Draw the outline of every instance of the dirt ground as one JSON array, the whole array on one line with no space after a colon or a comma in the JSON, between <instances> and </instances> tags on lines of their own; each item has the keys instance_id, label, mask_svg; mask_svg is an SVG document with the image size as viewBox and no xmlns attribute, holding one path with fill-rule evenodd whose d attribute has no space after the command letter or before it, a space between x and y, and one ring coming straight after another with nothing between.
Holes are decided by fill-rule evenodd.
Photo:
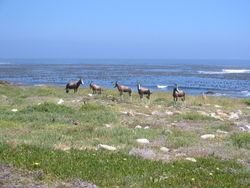
<instances>
[{"instance_id":1,"label":"dirt ground","mask_svg":"<svg viewBox=\"0 0 250 188\"><path fill-rule=\"evenodd\" d=\"M39 170L40 171L30 171L26 170L18 169L15 168L10 165L2 164L0 162L0 187L3 188L24 188L22 187L29 188L51 188L60 187L81 188L99 188L94 184L79 180L75 180L71 182L58 182L54 184L47 184L38 179L43 175L43 172Z\"/></svg>"}]
</instances>

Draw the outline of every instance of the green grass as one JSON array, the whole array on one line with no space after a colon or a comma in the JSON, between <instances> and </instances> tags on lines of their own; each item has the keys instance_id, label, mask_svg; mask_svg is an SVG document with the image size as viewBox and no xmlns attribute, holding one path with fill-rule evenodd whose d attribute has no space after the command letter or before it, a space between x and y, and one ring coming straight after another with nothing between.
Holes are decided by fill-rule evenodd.
<instances>
[{"instance_id":1,"label":"green grass","mask_svg":"<svg viewBox=\"0 0 250 188\"><path fill-rule=\"evenodd\" d=\"M242 166L232 161L224 161L214 158L203 158L197 159L197 163L181 160L174 161L169 163L163 163L159 161L146 160L139 158L118 153L111 153L104 151L99 151L85 150L81 151L72 149L68 152L37 147L27 145L23 145L16 147L2 143L0 145L0 161L6 163L12 163L14 166L30 170L43 170L44 175L39 177L39 179L49 181L56 181L60 180L69 181L73 179L80 179L86 181L93 182L99 186L108 187L114 186L127 187L164 187L168 186L187 187L246 187L250 186L248 181L249 175ZM229 170L234 168L234 171Z\"/></svg>"},{"instance_id":2,"label":"green grass","mask_svg":"<svg viewBox=\"0 0 250 188\"><path fill-rule=\"evenodd\" d=\"M56 123L68 123L73 121L77 121L82 122L85 124L96 125L107 123L113 123L117 121L117 115L109 109L102 105L88 103L82 106L81 110L76 109L63 105L59 105L49 102L45 102L45 103L38 105L29 106L15 113L8 111L0 109L0 120L12 121L19 122L25 122L32 123L35 125L46 125Z\"/></svg>"},{"instance_id":3,"label":"green grass","mask_svg":"<svg viewBox=\"0 0 250 188\"><path fill-rule=\"evenodd\" d=\"M32 106L26 107L25 109L21 110L21 112L26 113L38 112L53 113L74 113L75 111L75 110L67 106L63 105L59 105L49 102L44 102L43 104Z\"/></svg>"},{"instance_id":4,"label":"green grass","mask_svg":"<svg viewBox=\"0 0 250 188\"><path fill-rule=\"evenodd\" d=\"M171 148L177 148L182 147L195 145L195 144L199 143L199 138L196 133L188 131L184 131L177 128L169 130L164 130L163 129L162 134L167 136L167 146Z\"/></svg>"},{"instance_id":5,"label":"green grass","mask_svg":"<svg viewBox=\"0 0 250 188\"><path fill-rule=\"evenodd\" d=\"M243 148L250 149L250 134L248 133L234 133L230 138L234 146L238 147L239 148Z\"/></svg>"},{"instance_id":6,"label":"green grass","mask_svg":"<svg viewBox=\"0 0 250 188\"><path fill-rule=\"evenodd\" d=\"M193 121L206 120L211 121L216 120L215 118L208 116L200 114L192 113L188 113L190 114L184 114L176 115L175 118L177 120L195 120Z\"/></svg>"},{"instance_id":7,"label":"green grass","mask_svg":"<svg viewBox=\"0 0 250 188\"><path fill-rule=\"evenodd\" d=\"M246 100L245 99L245 104L249 106L250 106L250 99Z\"/></svg>"},{"instance_id":8,"label":"green grass","mask_svg":"<svg viewBox=\"0 0 250 188\"><path fill-rule=\"evenodd\" d=\"M159 149L163 146L170 148L169 155L176 155L173 151L177 149L181 152L183 147L202 146L206 147L212 142L200 139L200 134L213 132L217 129L228 131L233 130L233 126L227 125L213 125L215 119L208 116L201 115L196 112L197 108L207 112L214 111L214 104L221 105L223 111L229 112L239 108L246 115L244 100L208 98L209 106L204 106L200 97L187 96L187 108L179 108L185 114L170 116L164 116L150 115L154 111L173 111L172 102L172 97L170 93L153 93L150 104L142 104L137 93L133 93L132 103L126 94L122 101L117 90L105 89L103 95L87 96L91 91L87 88L80 88L78 93L65 93L65 89L61 87L31 87L27 86L15 87L0 86L0 162L11 163L18 167L34 170L42 169L45 173L44 180L55 181L77 179L93 182L100 186L141 187L164 187L168 186L183 187L209 187L211 182L215 182L216 187L243 187L247 185L245 178L247 174L241 166L232 161L222 161L213 157L207 158L199 158L197 163L180 160L164 163L159 161L147 160L127 155L132 148L143 148L152 150L159 155L163 154ZM239 148L249 149L249 138L247 134L238 133L230 137L230 133L226 140L232 143L227 146L237 155ZM94 151L98 144L105 144L114 146L118 148L117 152ZM136 142L137 138L146 138L153 142L147 145L143 145ZM135 125L149 126L149 129L135 129ZM121 113L121 111L135 112L132 116ZM224 142L224 139L214 139L214 143ZM56 104L61 98L66 102L60 105ZM71 149L66 152L58 151L66 147ZM237 173L232 172L228 168L237 168ZM11 112L12 108L17 108L18 112ZM103 124L111 124L111 128L107 128ZM137 115L137 111L148 116ZM41 164L38 166L34 166L35 161ZM86 147L92 150L81 150ZM168 126L174 122L176 126ZM230 159L237 158L235 154ZM191 125L184 128L184 124ZM245 157L246 162L250 157ZM245 151L244 156L248 156ZM209 173L213 173L212 177Z\"/></svg>"},{"instance_id":9,"label":"green grass","mask_svg":"<svg viewBox=\"0 0 250 188\"><path fill-rule=\"evenodd\" d=\"M107 111L108 109L107 107L101 104L95 103L87 103L83 105L82 106L80 110L84 112L101 111Z\"/></svg>"},{"instance_id":10,"label":"green grass","mask_svg":"<svg viewBox=\"0 0 250 188\"><path fill-rule=\"evenodd\" d=\"M204 127L207 133L213 133L217 131L218 130L229 132L233 130L233 125L227 124L224 124L220 125L216 125L210 126L212 125ZM208 131L210 132L207 132Z\"/></svg>"},{"instance_id":11,"label":"green grass","mask_svg":"<svg viewBox=\"0 0 250 188\"><path fill-rule=\"evenodd\" d=\"M171 101L165 98L157 98L152 102L155 104L159 104L172 105L173 103L172 99Z\"/></svg>"}]
</instances>

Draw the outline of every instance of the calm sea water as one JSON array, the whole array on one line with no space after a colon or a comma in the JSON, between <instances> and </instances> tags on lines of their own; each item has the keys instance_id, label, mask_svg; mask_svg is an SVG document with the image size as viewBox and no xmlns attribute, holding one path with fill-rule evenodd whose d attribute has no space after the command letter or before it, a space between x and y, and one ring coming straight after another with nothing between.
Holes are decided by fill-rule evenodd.
<instances>
[{"instance_id":1,"label":"calm sea water","mask_svg":"<svg viewBox=\"0 0 250 188\"><path fill-rule=\"evenodd\" d=\"M149 88L153 91L171 92L174 84L178 84L180 89L185 90L187 94L198 95L202 92L213 91L215 96L245 98L250 97L250 61L236 60L111 60L100 60L66 59L0 59L0 80L6 80L31 85L38 85L45 84L63 86L70 81L75 81L80 77L84 78L85 84L81 87L87 87L90 81L107 88L112 88L115 81L119 81L123 85L131 86L136 92L136 83L139 82L145 87ZM157 88L160 86L167 86L164 88Z\"/></svg>"}]
</instances>

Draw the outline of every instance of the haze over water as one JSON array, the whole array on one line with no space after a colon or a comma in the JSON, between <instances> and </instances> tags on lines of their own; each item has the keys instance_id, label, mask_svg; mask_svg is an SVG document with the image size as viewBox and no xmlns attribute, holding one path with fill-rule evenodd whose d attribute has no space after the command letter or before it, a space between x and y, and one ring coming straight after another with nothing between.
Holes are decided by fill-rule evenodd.
<instances>
[{"instance_id":1,"label":"haze over water","mask_svg":"<svg viewBox=\"0 0 250 188\"><path fill-rule=\"evenodd\" d=\"M198 95L202 92L213 91L213 96L245 98L250 97L250 61L245 60L166 60L142 59L138 60L126 59L2 59L0 62L0 80L5 80L30 85L54 85L63 86L70 81L76 81L79 77L83 77L85 83L82 87L88 87L90 81L107 88L113 88L115 80L124 85L131 86L136 93L136 83L139 82L145 87L149 88L153 91L172 92L172 88L174 84L178 84L181 89L185 90L187 94ZM165 88L157 88L160 86L168 86Z\"/></svg>"}]
</instances>

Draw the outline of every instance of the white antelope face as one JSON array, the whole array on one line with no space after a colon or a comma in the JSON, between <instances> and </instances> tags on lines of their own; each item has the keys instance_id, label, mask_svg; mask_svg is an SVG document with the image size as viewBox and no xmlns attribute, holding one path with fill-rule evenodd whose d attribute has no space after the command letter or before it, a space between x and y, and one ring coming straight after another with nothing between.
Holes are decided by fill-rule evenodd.
<instances>
[{"instance_id":1,"label":"white antelope face","mask_svg":"<svg viewBox=\"0 0 250 188\"><path fill-rule=\"evenodd\" d=\"M141 88L141 86L139 82L137 85L140 90Z\"/></svg>"}]
</instances>

